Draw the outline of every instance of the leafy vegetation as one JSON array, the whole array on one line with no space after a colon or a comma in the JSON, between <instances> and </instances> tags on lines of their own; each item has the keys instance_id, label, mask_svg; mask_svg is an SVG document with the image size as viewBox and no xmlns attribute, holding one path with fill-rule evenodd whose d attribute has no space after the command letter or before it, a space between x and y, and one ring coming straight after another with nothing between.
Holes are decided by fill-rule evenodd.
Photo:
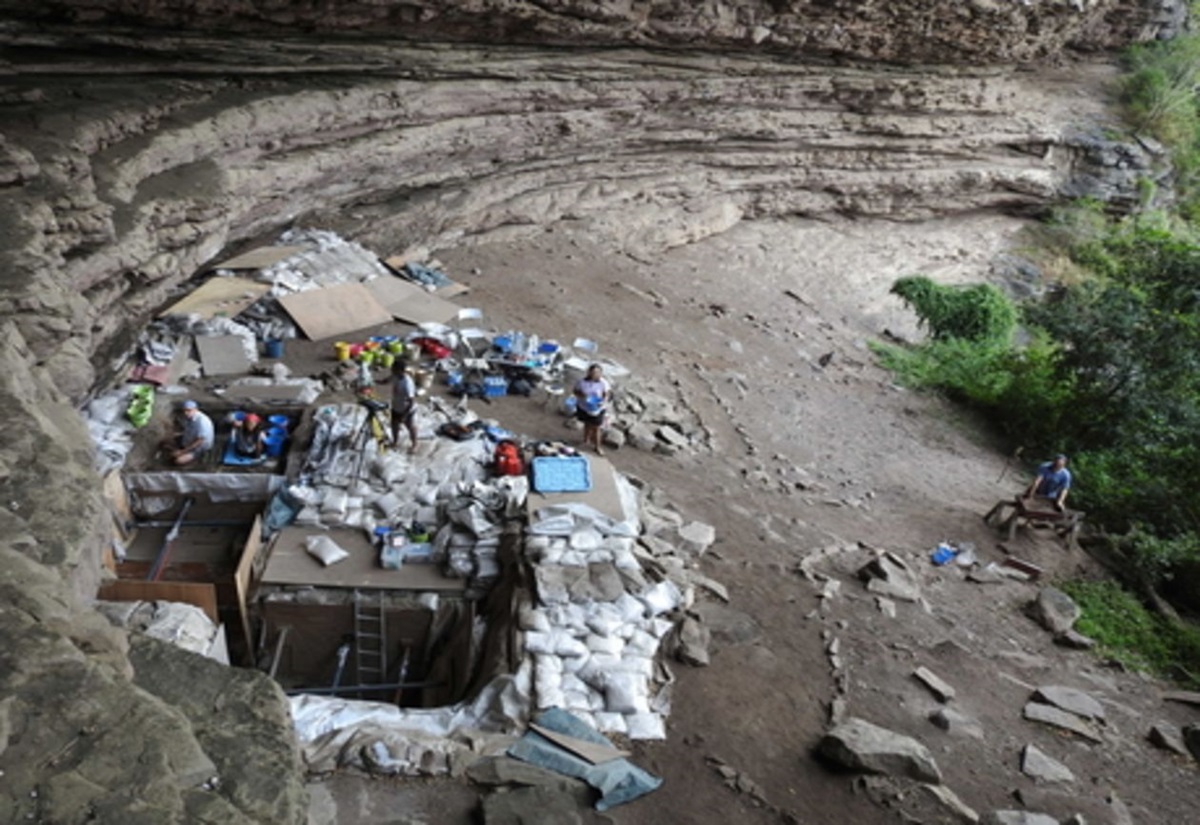
<instances>
[{"instance_id":1,"label":"leafy vegetation","mask_svg":"<svg viewBox=\"0 0 1200 825\"><path fill-rule=\"evenodd\" d=\"M1147 671L1200 688L1200 631L1187 625L1174 624L1152 613L1133 595L1112 581L1072 581L1061 584L1061 588L1078 603L1083 614L1075 626L1080 632L1096 640L1102 654L1130 668Z\"/></svg>"},{"instance_id":2,"label":"leafy vegetation","mask_svg":"<svg viewBox=\"0 0 1200 825\"><path fill-rule=\"evenodd\" d=\"M899 296L915 311L935 341L961 340L995 344L1009 344L1016 326L1017 314L1012 303L994 285L984 284L956 288L940 285L924 276L918 275L897 279L890 292Z\"/></svg>"}]
</instances>

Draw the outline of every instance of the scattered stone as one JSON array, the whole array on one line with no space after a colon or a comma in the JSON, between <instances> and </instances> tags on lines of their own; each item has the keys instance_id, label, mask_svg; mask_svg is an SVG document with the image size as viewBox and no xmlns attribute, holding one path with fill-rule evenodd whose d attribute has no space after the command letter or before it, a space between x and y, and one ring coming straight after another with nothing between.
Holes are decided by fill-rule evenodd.
<instances>
[{"instance_id":1,"label":"scattered stone","mask_svg":"<svg viewBox=\"0 0 1200 825\"><path fill-rule=\"evenodd\" d=\"M876 597L876 604L880 612L884 614L886 617L894 619L897 616L895 603L889 599L882 597Z\"/></svg>"},{"instance_id":2,"label":"scattered stone","mask_svg":"<svg viewBox=\"0 0 1200 825\"><path fill-rule=\"evenodd\" d=\"M1059 645L1065 647L1082 650L1089 650L1094 648L1096 644L1095 640L1080 633L1072 627L1064 632L1054 636L1054 642Z\"/></svg>"},{"instance_id":3,"label":"scattered stone","mask_svg":"<svg viewBox=\"0 0 1200 825\"><path fill-rule=\"evenodd\" d=\"M825 599L829 599L834 597L840 592L841 586L841 581L836 579L828 579L824 584L821 591L818 594L818 598Z\"/></svg>"},{"instance_id":4,"label":"scattered stone","mask_svg":"<svg viewBox=\"0 0 1200 825\"><path fill-rule=\"evenodd\" d=\"M725 643L735 645L747 644L755 642L762 637L762 629L755 619L746 613L719 603L709 601L696 604L694 610L710 630L713 638Z\"/></svg>"},{"instance_id":5,"label":"scattered stone","mask_svg":"<svg viewBox=\"0 0 1200 825\"><path fill-rule=\"evenodd\" d=\"M1020 582L1027 582L1031 581L1031 576L1023 571L1009 567L1000 567L997 571L1000 575L1008 579Z\"/></svg>"},{"instance_id":6,"label":"scattered stone","mask_svg":"<svg viewBox=\"0 0 1200 825\"><path fill-rule=\"evenodd\" d=\"M922 665L913 672L913 676L925 685L940 702L947 702L953 700L956 695L955 689L931 671Z\"/></svg>"},{"instance_id":7,"label":"scattered stone","mask_svg":"<svg viewBox=\"0 0 1200 825\"><path fill-rule=\"evenodd\" d=\"M954 816L962 822L975 824L979 822L979 814L967 805L949 788L944 785L923 783L919 786L923 789Z\"/></svg>"},{"instance_id":8,"label":"scattered stone","mask_svg":"<svg viewBox=\"0 0 1200 825\"><path fill-rule=\"evenodd\" d=\"M618 449L624 446L627 438L625 433L621 430L614 427L608 427L603 430L603 443L607 446Z\"/></svg>"},{"instance_id":9,"label":"scattered stone","mask_svg":"<svg viewBox=\"0 0 1200 825\"><path fill-rule=\"evenodd\" d=\"M1166 722L1159 722L1152 727L1147 736L1148 740L1157 747L1187 757L1190 753L1186 746L1181 728Z\"/></svg>"},{"instance_id":10,"label":"scattered stone","mask_svg":"<svg viewBox=\"0 0 1200 825\"><path fill-rule=\"evenodd\" d=\"M1105 710L1099 701L1083 691L1073 688L1061 686L1041 686L1035 692L1033 698L1046 704L1052 705L1086 719L1102 721L1105 719Z\"/></svg>"},{"instance_id":11,"label":"scattered stone","mask_svg":"<svg viewBox=\"0 0 1200 825\"><path fill-rule=\"evenodd\" d=\"M1102 738L1095 726L1075 715L1052 706L1035 702L1030 702L1025 705L1023 714L1026 719L1043 723L1069 731L1096 743L1102 742Z\"/></svg>"},{"instance_id":12,"label":"scattered stone","mask_svg":"<svg viewBox=\"0 0 1200 825\"><path fill-rule=\"evenodd\" d=\"M678 646L675 652L675 657L681 662L696 667L703 667L708 665L710 661L708 649L711 639L711 631L693 616L686 616L678 626Z\"/></svg>"},{"instance_id":13,"label":"scattered stone","mask_svg":"<svg viewBox=\"0 0 1200 825\"><path fill-rule=\"evenodd\" d=\"M1182 728L1182 737L1184 745L1194 758L1200 761L1200 725L1192 724Z\"/></svg>"},{"instance_id":14,"label":"scattered stone","mask_svg":"<svg viewBox=\"0 0 1200 825\"><path fill-rule=\"evenodd\" d=\"M884 552L860 569L857 575L861 580L866 581L868 591L880 595L916 603L920 597L920 586L914 573L900 557L890 552Z\"/></svg>"},{"instance_id":15,"label":"scattered stone","mask_svg":"<svg viewBox=\"0 0 1200 825\"><path fill-rule=\"evenodd\" d=\"M982 727L978 721L971 717L951 709L945 708L940 708L930 714L929 719L934 725L952 735L960 735L978 739L983 739L983 732Z\"/></svg>"},{"instance_id":16,"label":"scattered stone","mask_svg":"<svg viewBox=\"0 0 1200 825\"><path fill-rule=\"evenodd\" d=\"M654 450L658 442L653 429L649 425L642 423L637 423L630 427L626 432L627 442L636 449L649 452Z\"/></svg>"},{"instance_id":17,"label":"scattered stone","mask_svg":"<svg viewBox=\"0 0 1200 825\"><path fill-rule=\"evenodd\" d=\"M941 782L940 771L928 749L915 739L877 726L857 718L849 718L824 735L818 750L826 758L843 767L862 772L901 776L936 784Z\"/></svg>"},{"instance_id":18,"label":"scattered stone","mask_svg":"<svg viewBox=\"0 0 1200 825\"><path fill-rule=\"evenodd\" d=\"M528 787L542 787L569 794L578 800L586 802L590 794L588 786L581 780L566 776L504 755L498 755L476 759L466 768L466 775L473 783L490 787L509 785Z\"/></svg>"},{"instance_id":19,"label":"scattered stone","mask_svg":"<svg viewBox=\"0 0 1200 825\"><path fill-rule=\"evenodd\" d=\"M1184 691L1171 691L1163 694L1161 698L1165 701L1171 701L1200 706L1200 692Z\"/></svg>"},{"instance_id":20,"label":"scattered stone","mask_svg":"<svg viewBox=\"0 0 1200 825\"><path fill-rule=\"evenodd\" d=\"M1075 778L1072 772L1064 765L1046 754L1032 744L1027 744L1023 751L1021 769L1023 773L1036 781L1049 783L1060 782L1074 782Z\"/></svg>"},{"instance_id":21,"label":"scattered stone","mask_svg":"<svg viewBox=\"0 0 1200 825\"><path fill-rule=\"evenodd\" d=\"M1081 814L1077 813L1062 821L1062 825L1087 825L1087 819Z\"/></svg>"},{"instance_id":22,"label":"scattered stone","mask_svg":"<svg viewBox=\"0 0 1200 825\"><path fill-rule=\"evenodd\" d=\"M698 556L703 554L715 542L716 532L714 527L705 523L694 521L684 525L678 529L678 534L685 548Z\"/></svg>"},{"instance_id":23,"label":"scattered stone","mask_svg":"<svg viewBox=\"0 0 1200 825\"><path fill-rule=\"evenodd\" d=\"M835 725L839 724L845 717L848 708L847 703L844 697L838 696L831 701L829 712L829 720L830 724Z\"/></svg>"},{"instance_id":24,"label":"scattered stone","mask_svg":"<svg viewBox=\"0 0 1200 825\"><path fill-rule=\"evenodd\" d=\"M483 825L581 825L582 821L576 800L569 794L544 787L524 787L510 792L497 792L487 795L482 802Z\"/></svg>"},{"instance_id":25,"label":"scattered stone","mask_svg":"<svg viewBox=\"0 0 1200 825\"><path fill-rule=\"evenodd\" d=\"M1053 634L1061 634L1071 629L1082 613L1080 608L1068 595L1054 587L1047 586L1040 590L1037 597L1028 607L1028 615Z\"/></svg>"},{"instance_id":26,"label":"scattered stone","mask_svg":"<svg viewBox=\"0 0 1200 825\"><path fill-rule=\"evenodd\" d=\"M655 429L655 433L659 439L670 447L679 448L683 448L689 446L689 440L680 431L669 425L664 424Z\"/></svg>"},{"instance_id":27,"label":"scattered stone","mask_svg":"<svg viewBox=\"0 0 1200 825\"><path fill-rule=\"evenodd\" d=\"M1059 825L1059 821L1055 818L1046 814L1026 811L1008 810L987 812L980 820L980 825Z\"/></svg>"},{"instance_id":28,"label":"scattered stone","mask_svg":"<svg viewBox=\"0 0 1200 825\"><path fill-rule=\"evenodd\" d=\"M1005 578L995 567L990 566L971 570L966 577L966 581L978 584L1001 584L1005 582Z\"/></svg>"}]
</instances>

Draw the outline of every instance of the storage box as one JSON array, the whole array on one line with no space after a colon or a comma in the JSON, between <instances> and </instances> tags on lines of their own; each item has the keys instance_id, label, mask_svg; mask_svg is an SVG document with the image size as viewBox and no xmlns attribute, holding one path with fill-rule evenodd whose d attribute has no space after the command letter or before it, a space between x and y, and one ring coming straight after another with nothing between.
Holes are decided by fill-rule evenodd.
<instances>
[{"instance_id":1,"label":"storage box","mask_svg":"<svg viewBox=\"0 0 1200 825\"><path fill-rule=\"evenodd\" d=\"M488 376L483 379L484 393L485 397L499 397L507 394L509 383L507 379L502 376Z\"/></svg>"},{"instance_id":2,"label":"storage box","mask_svg":"<svg viewBox=\"0 0 1200 825\"><path fill-rule=\"evenodd\" d=\"M383 544L380 555L380 561L381 567L385 569L396 570L401 569L404 559L402 546L397 546L390 542Z\"/></svg>"},{"instance_id":3,"label":"storage box","mask_svg":"<svg viewBox=\"0 0 1200 825\"><path fill-rule=\"evenodd\" d=\"M592 490L592 481L590 475L590 463L585 456L550 456L534 458L532 462L532 486L535 491L545 493L574 492L586 492Z\"/></svg>"}]
</instances>

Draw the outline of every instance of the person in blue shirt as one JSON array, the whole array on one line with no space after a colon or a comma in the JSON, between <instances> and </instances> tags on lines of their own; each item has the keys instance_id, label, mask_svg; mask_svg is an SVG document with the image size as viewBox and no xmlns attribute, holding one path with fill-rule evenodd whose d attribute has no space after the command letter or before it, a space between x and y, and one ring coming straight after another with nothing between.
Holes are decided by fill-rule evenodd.
<instances>
[{"instance_id":1,"label":"person in blue shirt","mask_svg":"<svg viewBox=\"0 0 1200 825\"><path fill-rule=\"evenodd\" d=\"M1064 454L1058 454L1053 461L1043 463L1039 467L1035 478L1026 492L1024 498L1031 498L1051 502L1056 510L1064 510L1064 504L1072 482L1072 475L1066 467L1068 459Z\"/></svg>"}]
</instances>

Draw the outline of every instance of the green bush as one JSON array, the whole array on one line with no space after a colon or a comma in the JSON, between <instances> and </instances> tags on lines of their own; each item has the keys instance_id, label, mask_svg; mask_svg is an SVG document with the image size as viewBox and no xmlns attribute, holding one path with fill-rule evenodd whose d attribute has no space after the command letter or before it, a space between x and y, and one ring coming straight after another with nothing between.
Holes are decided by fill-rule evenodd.
<instances>
[{"instance_id":1,"label":"green bush","mask_svg":"<svg viewBox=\"0 0 1200 825\"><path fill-rule=\"evenodd\" d=\"M1013 303L993 285L982 284L965 287L942 286L924 276L916 275L897 279L890 291L901 298L917 315L920 321L935 341L957 339L1006 345L1010 342L1017 323L1017 311Z\"/></svg>"},{"instance_id":2,"label":"green bush","mask_svg":"<svg viewBox=\"0 0 1200 825\"><path fill-rule=\"evenodd\" d=\"M1100 652L1130 668L1149 671L1194 687L1200 685L1200 630L1190 625L1175 625L1150 612L1137 598L1112 581L1069 581L1059 586L1080 605L1082 613L1075 629L1097 641Z\"/></svg>"}]
</instances>

